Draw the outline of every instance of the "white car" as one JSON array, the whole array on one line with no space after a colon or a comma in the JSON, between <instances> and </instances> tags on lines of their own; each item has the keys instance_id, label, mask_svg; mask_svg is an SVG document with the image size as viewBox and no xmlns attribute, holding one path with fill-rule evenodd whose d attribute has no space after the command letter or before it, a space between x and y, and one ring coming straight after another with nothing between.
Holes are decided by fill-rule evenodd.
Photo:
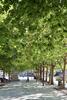
<instances>
[{"instance_id":1,"label":"white car","mask_svg":"<svg viewBox=\"0 0 67 100\"><path fill-rule=\"evenodd\" d=\"M21 80L34 80L34 74L30 72L23 72L25 73L21 73L18 75L18 79Z\"/></svg>"}]
</instances>

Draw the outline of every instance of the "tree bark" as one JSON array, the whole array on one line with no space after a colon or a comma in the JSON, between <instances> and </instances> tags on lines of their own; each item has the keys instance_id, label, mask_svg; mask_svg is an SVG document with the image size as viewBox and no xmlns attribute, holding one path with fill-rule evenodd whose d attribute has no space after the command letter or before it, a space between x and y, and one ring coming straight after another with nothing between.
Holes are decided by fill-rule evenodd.
<instances>
[{"instance_id":1,"label":"tree bark","mask_svg":"<svg viewBox=\"0 0 67 100\"><path fill-rule=\"evenodd\" d=\"M47 82L47 77L48 71L48 67L46 67L46 77L45 81Z\"/></svg>"},{"instance_id":2,"label":"tree bark","mask_svg":"<svg viewBox=\"0 0 67 100\"><path fill-rule=\"evenodd\" d=\"M5 71L3 69L3 80L5 77Z\"/></svg>"},{"instance_id":3,"label":"tree bark","mask_svg":"<svg viewBox=\"0 0 67 100\"><path fill-rule=\"evenodd\" d=\"M10 77L10 70L8 74L9 76L9 82L11 80Z\"/></svg>"},{"instance_id":4,"label":"tree bark","mask_svg":"<svg viewBox=\"0 0 67 100\"><path fill-rule=\"evenodd\" d=\"M42 67L40 65L40 80L42 80Z\"/></svg>"},{"instance_id":5,"label":"tree bark","mask_svg":"<svg viewBox=\"0 0 67 100\"><path fill-rule=\"evenodd\" d=\"M54 67L53 63L52 65L51 63L50 74L50 83L49 81L50 85L53 85L54 84L53 79Z\"/></svg>"},{"instance_id":6,"label":"tree bark","mask_svg":"<svg viewBox=\"0 0 67 100\"><path fill-rule=\"evenodd\" d=\"M64 63L63 74L63 84L62 88L65 88L65 75L66 63L66 57L64 57Z\"/></svg>"},{"instance_id":7,"label":"tree bark","mask_svg":"<svg viewBox=\"0 0 67 100\"><path fill-rule=\"evenodd\" d=\"M42 66L43 70L42 74L43 72L43 79L42 82L44 87L44 64L43 67Z\"/></svg>"},{"instance_id":8,"label":"tree bark","mask_svg":"<svg viewBox=\"0 0 67 100\"><path fill-rule=\"evenodd\" d=\"M3 82L5 82L5 69L3 69Z\"/></svg>"},{"instance_id":9,"label":"tree bark","mask_svg":"<svg viewBox=\"0 0 67 100\"><path fill-rule=\"evenodd\" d=\"M38 72L39 74L38 69L36 66L36 71L35 78L36 76L36 81L37 83L38 76Z\"/></svg>"}]
</instances>

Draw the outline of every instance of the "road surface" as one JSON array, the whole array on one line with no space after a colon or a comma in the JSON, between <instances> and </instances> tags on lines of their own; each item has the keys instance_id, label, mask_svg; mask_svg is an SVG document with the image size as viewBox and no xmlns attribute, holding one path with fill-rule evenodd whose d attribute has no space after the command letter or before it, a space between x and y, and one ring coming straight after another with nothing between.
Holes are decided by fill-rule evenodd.
<instances>
[{"instance_id":1,"label":"road surface","mask_svg":"<svg viewBox=\"0 0 67 100\"><path fill-rule=\"evenodd\" d=\"M14 82L4 85L6 86L0 87L0 100L67 100L67 95L61 92L54 89L54 86L48 86L50 85L41 86L43 85L39 82L31 81L29 83L24 81L22 82Z\"/></svg>"}]
</instances>

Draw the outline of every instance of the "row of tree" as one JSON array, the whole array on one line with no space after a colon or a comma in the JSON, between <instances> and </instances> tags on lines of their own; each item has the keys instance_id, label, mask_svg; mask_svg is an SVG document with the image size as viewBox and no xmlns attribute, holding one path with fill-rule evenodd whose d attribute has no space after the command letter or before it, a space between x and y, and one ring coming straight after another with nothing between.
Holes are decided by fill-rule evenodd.
<instances>
[{"instance_id":1,"label":"row of tree","mask_svg":"<svg viewBox=\"0 0 67 100\"><path fill-rule=\"evenodd\" d=\"M0 64L1 68L7 72L9 72L16 69L17 70L23 70L31 68L35 68L41 64L48 65L53 71L53 67L57 67L60 66L61 68L66 65L66 64L65 60L67 56L67 1L65 0L55 0L57 1L51 0L12 0L0 0ZM65 66L63 69L64 70L65 70ZM65 61L65 65L64 64L64 63Z\"/></svg>"}]
</instances>

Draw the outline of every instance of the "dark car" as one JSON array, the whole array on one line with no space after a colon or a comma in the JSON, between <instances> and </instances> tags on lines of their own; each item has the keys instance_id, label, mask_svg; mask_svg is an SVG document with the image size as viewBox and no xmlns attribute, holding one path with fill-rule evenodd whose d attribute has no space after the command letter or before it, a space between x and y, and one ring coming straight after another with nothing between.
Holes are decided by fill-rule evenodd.
<instances>
[{"instance_id":1,"label":"dark car","mask_svg":"<svg viewBox=\"0 0 67 100\"><path fill-rule=\"evenodd\" d=\"M61 71L57 71L54 76L61 76L63 73Z\"/></svg>"},{"instance_id":2,"label":"dark car","mask_svg":"<svg viewBox=\"0 0 67 100\"><path fill-rule=\"evenodd\" d=\"M10 81L9 80L5 78L0 78L0 82L2 83Z\"/></svg>"}]
</instances>

